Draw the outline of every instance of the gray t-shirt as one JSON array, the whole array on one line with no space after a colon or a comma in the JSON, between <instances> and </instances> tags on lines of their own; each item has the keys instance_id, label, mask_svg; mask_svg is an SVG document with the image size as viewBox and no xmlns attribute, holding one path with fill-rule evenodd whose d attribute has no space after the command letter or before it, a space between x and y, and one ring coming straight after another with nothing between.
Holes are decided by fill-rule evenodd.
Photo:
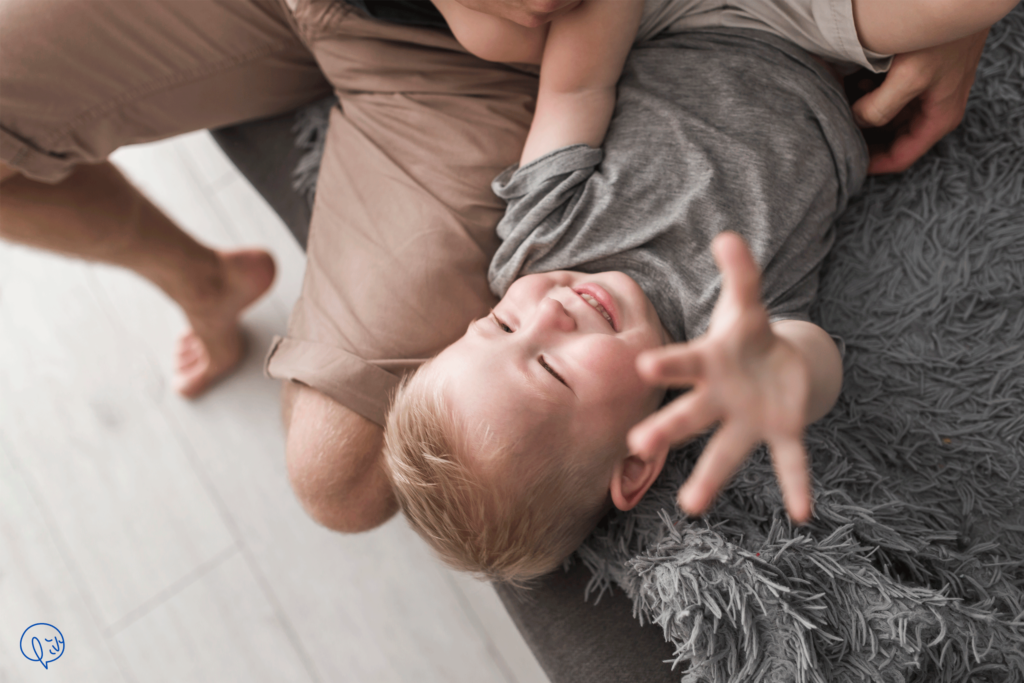
<instances>
[{"instance_id":1,"label":"gray t-shirt","mask_svg":"<svg viewBox=\"0 0 1024 683\"><path fill-rule=\"evenodd\" d=\"M762 294L772 320L805 319L816 293L819 267L833 241L832 223L865 179L868 151L838 83L808 53L776 36L758 30L723 28L668 35L633 47L619 83L616 107L602 150L578 144L552 152L522 168L510 167L492 182L495 193L509 203L496 232L503 241L489 267L490 288L500 297L518 276L555 270L621 271L631 276L651 299L665 327L678 342L694 338L705 332L722 283L708 244L723 229L743 235L762 271Z\"/></svg>"}]
</instances>

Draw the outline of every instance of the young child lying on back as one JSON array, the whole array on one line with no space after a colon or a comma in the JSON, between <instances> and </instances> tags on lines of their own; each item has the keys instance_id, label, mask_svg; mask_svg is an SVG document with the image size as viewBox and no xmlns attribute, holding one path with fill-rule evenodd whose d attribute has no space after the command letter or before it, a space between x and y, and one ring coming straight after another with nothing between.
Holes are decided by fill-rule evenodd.
<instances>
[{"instance_id":1,"label":"young child lying on back","mask_svg":"<svg viewBox=\"0 0 1024 683\"><path fill-rule=\"evenodd\" d=\"M790 516L799 523L810 517L810 485L801 438L805 426L831 410L841 385L841 358L833 339L807 318L821 263L832 242L831 224L864 180L867 150L838 81L807 52L768 31L707 27L639 44L630 55L618 85L618 103L602 149L538 130L550 119L536 119L529 137L544 140L531 163L508 169L494 181L495 192L510 203L497 232L503 241L488 272L492 288L502 298L489 317L471 323L465 335L404 381L394 400L385 433L385 457L397 497L411 524L451 566L498 580L524 580L548 572L571 553L612 505L624 511L634 507L661 471L671 444L720 425L679 495L687 512L700 513L758 442L768 441ZM1008 2L837 0L830 5L847 27L836 39L856 42L877 52L904 52L957 39L995 21L1014 6ZM664 384L693 388L652 417L665 397ZM793 12L810 12L811 0L791 0Z\"/></svg>"}]
</instances>

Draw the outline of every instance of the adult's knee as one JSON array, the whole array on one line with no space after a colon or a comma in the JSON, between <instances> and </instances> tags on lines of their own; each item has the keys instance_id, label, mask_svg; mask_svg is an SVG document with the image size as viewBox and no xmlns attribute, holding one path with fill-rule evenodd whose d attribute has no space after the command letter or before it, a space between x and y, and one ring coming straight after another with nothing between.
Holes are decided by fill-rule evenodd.
<instances>
[{"instance_id":1,"label":"adult's knee","mask_svg":"<svg viewBox=\"0 0 1024 683\"><path fill-rule=\"evenodd\" d=\"M380 525L392 517L398 508L390 483L384 469L382 455L383 429L312 388L286 381L282 395L285 422L287 431L286 459L289 477L293 490L306 511L316 522L335 531L353 533L369 530Z\"/></svg>"},{"instance_id":2,"label":"adult's knee","mask_svg":"<svg viewBox=\"0 0 1024 683\"><path fill-rule=\"evenodd\" d=\"M9 202L10 185L5 183L11 180L21 177L21 175L17 169L1 161L0 162L0 189L3 198L0 202L0 239L13 241L16 237L11 227L12 222L3 210L3 209Z\"/></svg>"},{"instance_id":3,"label":"adult's knee","mask_svg":"<svg viewBox=\"0 0 1024 683\"><path fill-rule=\"evenodd\" d=\"M14 168L1 161L0 162L0 184L9 179L20 175L18 171Z\"/></svg>"}]
</instances>

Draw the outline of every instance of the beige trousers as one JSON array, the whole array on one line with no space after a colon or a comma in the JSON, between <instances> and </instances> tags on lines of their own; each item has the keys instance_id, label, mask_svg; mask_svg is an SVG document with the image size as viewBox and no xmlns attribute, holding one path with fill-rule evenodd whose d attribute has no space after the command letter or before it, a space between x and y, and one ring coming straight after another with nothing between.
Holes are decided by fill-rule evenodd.
<instances>
[{"instance_id":1,"label":"beige trousers","mask_svg":"<svg viewBox=\"0 0 1024 683\"><path fill-rule=\"evenodd\" d=\"M68 175L76 164L99 163L119 146L279 114L335 92L341 104L332 111L310 230L307 273L285 337L276 340L267 356L267 374L309 385L378 424L383 424L388 397L401 375L461 335L469 321L484 314L494 302L486 281L486 268L498 242L493 230L504 208L490 190L490 180L519 156L532 113L537 78L524 71L475 59L443 32L393 25L370 19L339 0L0 0L0 158L31 179L56 183Z\"/></svg>"}]
</instances>

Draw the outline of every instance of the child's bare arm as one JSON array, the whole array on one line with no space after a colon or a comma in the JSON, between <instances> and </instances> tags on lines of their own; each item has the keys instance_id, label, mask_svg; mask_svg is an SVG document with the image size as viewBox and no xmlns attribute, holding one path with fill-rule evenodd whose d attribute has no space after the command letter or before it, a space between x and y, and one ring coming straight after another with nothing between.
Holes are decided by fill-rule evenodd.
<instances>
[{"instance_id":1,"label":"child's bare arm","mask_svg":"<svg viewBox=\"0 0 1024 683\"><path fill-rule=\"evenodd\" d=\"M989 27L1011 11L1020 0L853 0L853 10L857 31L864 48L885 54L902 54L948 43L976 33Z\"/></svg>"},{"instance_id":2,"label":"child's bare arm","mask_svg":"<svg viewBox=\"0 0 1024 683\"><path fill-rule=\"evenodd\" d=\"M643 0L586 0L578 6L551 23L544 49L536 111L520 162L524 165L547 153L571 144L587 144L597 147L602 143L614 110L616 87L627 55L635 37L643 8Z\"/></svg>"},{"instance_id":3,"label":"child's bare arm","mask_svg":"<svg viewBox=\"0 0 1024 683\"><path fill-rule=\"evenodd\" d=\"M811 515L810 481L802 439L805 426L825 415L834 404L842 384L842 361L834 342L824 330L809 322L787 320L770 324L760 297L760 274L743 240L735 233L722 233L711 245L725 282L706 334L690 343L673 345L643 354L638 361L638 373L653 385L692 386L690 391L632 429L627 440L634 453L643 454L694 437L716 423L720 425L679 494L679 505L689 514L701 514L758 443L768 442L785 503L792 519L803 524Z\"/></svg>"},{"instance_id":4,"label":"child's bare arm","mask_svg":"<svg viewBox=\"0 0 1024 683\"><path fill-rule=\"evenodd\" d=\"M499 62L540 64L549 26L547 24L534 28L525 27L503 18L468 8L454 0L431 0L441 13L456 39L470 53L484 60Z\"/></svg>"}]
</instances>

